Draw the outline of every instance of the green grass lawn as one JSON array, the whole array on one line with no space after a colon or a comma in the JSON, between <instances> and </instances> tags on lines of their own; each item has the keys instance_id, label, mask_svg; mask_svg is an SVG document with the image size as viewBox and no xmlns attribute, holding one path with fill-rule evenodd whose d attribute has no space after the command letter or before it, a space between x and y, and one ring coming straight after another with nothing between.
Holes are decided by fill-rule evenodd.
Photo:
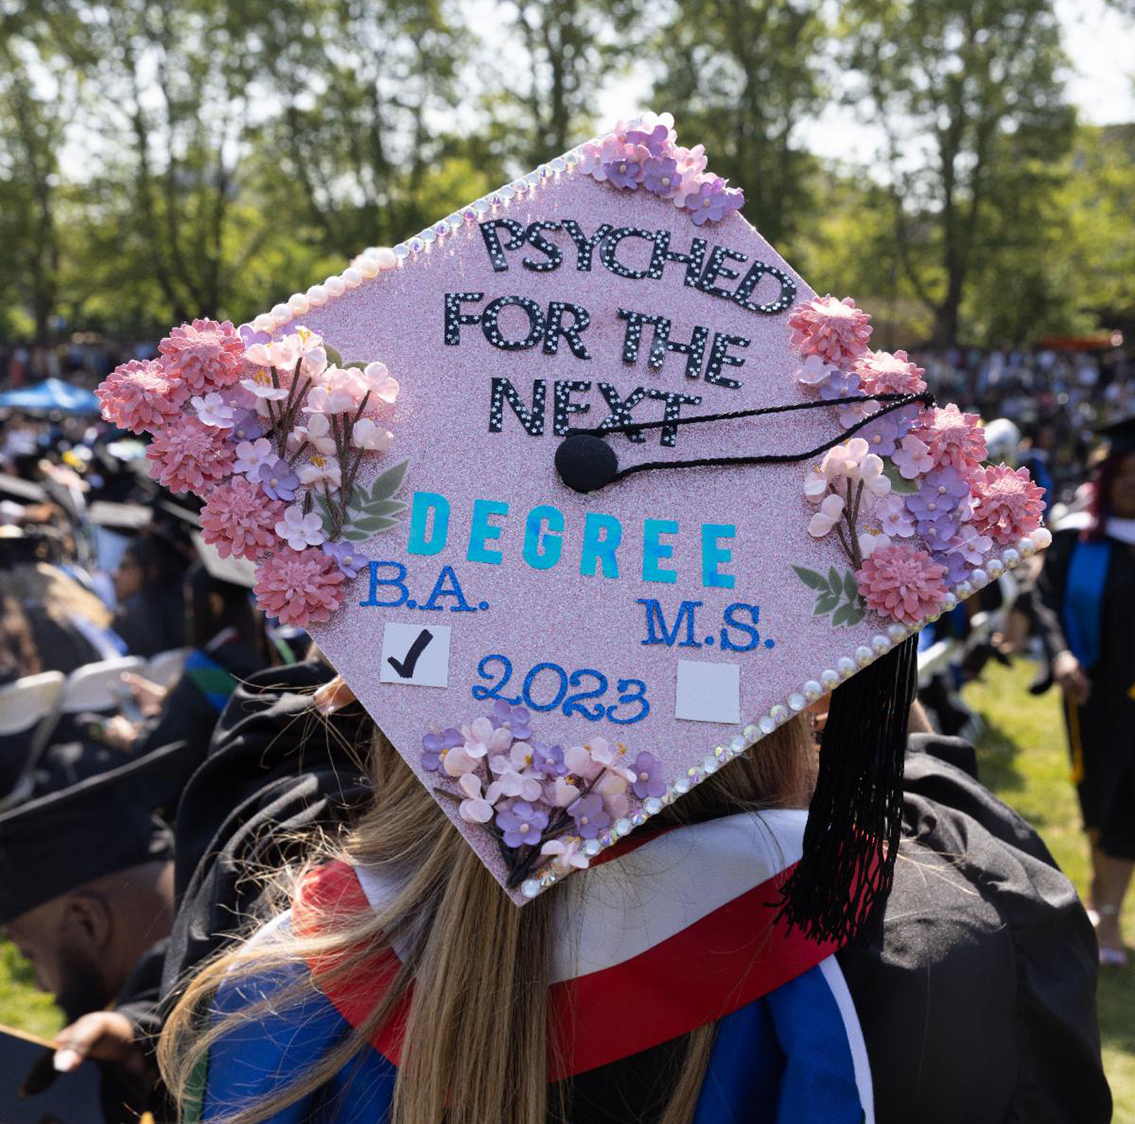
<instances>
[{"instance_id":1,"label":"green grass lawn","mask_svg":"<svg viewBox=\"0 0 1135 1124\"><path fill-rule=\"evenodd\" d=\"M982 681L968 686L964 693L969 704L982 714L987 726L978 746L983 781L1038 829L1061 866L1083 894L1088 885L1088 856L1073 790L1056 692L1037 700L1024 691L1035 670L1023 662L1009 670L991 663ZM1098 1002L1105 1064L1115 1100L1115 1124L1135 1124L1135 967L1101 973ZM61 1025L57 1010L44 996L34 991L30 973L11 947L0 942L0 1022L48 1036ZM1124 920L1129 942L1135 933L1135 894L1129 896Z\"/></svg>"},{"instance_id":2,"label":"green grass lawn","mask_svg":"<svg viewBox=\"0 0 1135 1124\"><path fill-rule=\"evenodd\" d=\"M969 684L963 692L966 702L983 716L987 727L978 744L981 780L1026 818L1040 833L1059 864L1085 898L1090 880L1088 848L1081 830L1078 806L1070 779L1070 768L1059 704L1059 693L1054 689L1038 700L1025 692L1036 668L1020 661L1010 670L994 664L988 665L981 682ZM1115 1102L1114 1124L1135 1124L1135 966L1101 971L1097 1000L1105 1067ZM1123 921L1129 947L1135 937L1135 892L1128 895Z\"/></svg>"}]
</instances>

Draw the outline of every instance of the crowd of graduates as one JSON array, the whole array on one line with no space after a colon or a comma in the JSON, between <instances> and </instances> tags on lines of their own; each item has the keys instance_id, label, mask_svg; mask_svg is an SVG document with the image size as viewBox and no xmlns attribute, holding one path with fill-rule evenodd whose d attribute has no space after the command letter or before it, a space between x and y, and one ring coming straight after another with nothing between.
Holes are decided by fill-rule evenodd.
<instances>
[{"instance_id":1,"label":"crowd of graduates","mask_svg":"<svg viewBox=\"0 0 1135 1124\"><path fill-rule=\"evenodd\" d=\"M153 1068L152 1042L181 983L256 911L259 884L253 875L281 865L309 829L332 831L349 821L366 800L362 713L349 705L324 722L310 700L334 674L306 635L265 620L251 605L249 569L204 545L192 501L165 492L149 478L143 443L84 413L0 411L0 926L33 965L37 982L53 994L68 1025L53 1060L59 1075L82 1069L88 1057L103 1062L101 1093L107 1120L170 1115ZM1037 690L1056 681L1065 689L1073 725L1078 707L1088 707L1085 656L1071 669L1065 657L1081 643L1062 634L1072 546L1100 513L1093 471L1107 450L1098 430L1135 412L1135 377L1122 351L1082 352L954 353L922 357L932 389L989 419L991 456L1027 466L1047 493L1050 524L1068 529L1059 572L1046 580L1037 567L1020 581L990 585L980 605L957 609L924 637L923 648L952 635L967 658L923 677L924 701L938 733L970 732L956 688L988 658L1038 657ZM1109 775L1084 802L1086 824L1104 861L1096 866L1095 921L1117 964L1124 957L1117 913L1129 876L1135 816L1130 747L1110 749ZM1095 1071L1081 1082L1085 1120L1101 1119L1107 1090ZM1119 656L1108 629L1094 640L1119 678L1130 673L1130 646ZM1107 607L1131 597L1131 581L1113 557ZM966 648L975 610L996 613L997 627ZM1085 1051L1079 1063L1091 1069L1089 1028L1067 1030ZM87 355L74 352L72 370L95 371ZM1107 785L1129 788L1115 810ZM27 358L8 355L9 374ZM1089 723L1115 721L1091 712Z\"/></svg>"}]
</instances>

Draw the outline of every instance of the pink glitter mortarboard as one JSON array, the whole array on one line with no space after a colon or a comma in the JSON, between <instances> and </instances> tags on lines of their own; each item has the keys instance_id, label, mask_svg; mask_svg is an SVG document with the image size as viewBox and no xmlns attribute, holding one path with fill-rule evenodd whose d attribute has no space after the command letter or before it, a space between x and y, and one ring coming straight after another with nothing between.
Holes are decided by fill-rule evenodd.
<instances>
[{"instance_id":1,"label":"pink glitter mortarboard","mask_svg":"<svg viewBox=\"0 0 1135 1124\"><path fill-rule=\"evenodd\" d=\"M358 549L371 563L346 586L344 607L310 632L359 699L496 877L520 903L565 876L565 861L506 841L553 834L583 862L635 828L807 705L903 642L924 623L1046 542L1044 529L997 535L996 512L931 565L929 536L953 535L973 497L953 498L943 520L903 505L933 470L942 474L944 496L955 483L947 453L934 453L933 427L915 403L897 432L863 435L890 448L914 425L923 438L898 459L919 466L912 482L891 462L885 475L897 502L868 491L856 531L878 535L870 593L876 605L903 579L904 558L917 552L929 567L902 620L870 607L834 530L823 535L818 495L805 496L805 479L823 460L640 472L585 494L565 486L554 461L569 427L588 429L806 402L852 377L813 358L799 382L806 346L789 328L790 313L816 294L735 209L700 226L668 197L595 179L595 142L555 160L389 251L367 251L344 273L258 318L252 326L280 337L304 324L349 361L383 361L402 388L386 419L394 442L359 478ZM836 406L604 437L624 469L636 462L801 453L837 438L851 422ZM590 816L554 804L557 773L569 772L581 800L588 797L578 766L582 746L625 773L626 791L592 802ZM396 497L368 492L379 473L406 464ZM491 811L482 791L491 780L507 786ZM839 357L822 341L810 353Z\"/></svg>"}]
</instances>

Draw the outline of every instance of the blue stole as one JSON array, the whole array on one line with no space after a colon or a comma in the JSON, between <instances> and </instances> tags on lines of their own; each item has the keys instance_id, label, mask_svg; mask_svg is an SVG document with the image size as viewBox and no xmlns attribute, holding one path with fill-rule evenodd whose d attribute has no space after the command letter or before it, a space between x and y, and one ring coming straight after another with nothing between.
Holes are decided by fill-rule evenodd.
<instances>
[{"instance_id":1,"label":"blue stole","mask_svg":"<svg viewBox=\"0 0 1135 1124\"><path fill-rule=\"evenodd\" d=\"M1111 550L1110 541L1076 542L1073 548L1066 585L1062 615L1062 621L1069 647L1084 669L1090 669L1100 657L1103 593Z\"/></svg>"}]
</instances>

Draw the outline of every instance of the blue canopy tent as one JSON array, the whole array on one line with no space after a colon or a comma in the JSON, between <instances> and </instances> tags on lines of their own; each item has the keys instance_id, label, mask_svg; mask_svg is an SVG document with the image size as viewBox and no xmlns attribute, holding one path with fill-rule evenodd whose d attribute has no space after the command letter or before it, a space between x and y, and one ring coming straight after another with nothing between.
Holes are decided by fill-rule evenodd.
<instances>
[{"instance_id":1,"label":"blue canopy tent","mask_svg":"<svg viewBox=\"0 0 1135 1124\"><path fill-rule=\"evenodd\" d=\"M36 384L7 391L0 393L0 408L12 408L41 411L55 411L74 414L94 414L99 412L100 406L99 400L91 390L70 385L56 378L49 378Z\"/></svg>"}]
</instances>

